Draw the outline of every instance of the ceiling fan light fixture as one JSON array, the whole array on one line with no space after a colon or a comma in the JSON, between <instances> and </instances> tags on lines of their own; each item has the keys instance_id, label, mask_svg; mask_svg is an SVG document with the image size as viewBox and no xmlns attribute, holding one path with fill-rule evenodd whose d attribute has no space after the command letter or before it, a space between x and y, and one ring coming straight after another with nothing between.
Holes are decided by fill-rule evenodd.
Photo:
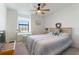
<instances>
[{"instance_id":1,"label":"ceiling fan light fixture","mask_svg":"<svg viewBox=\"0 0 79 59\"><path fill-rule=\"evenodd\" d=\"M37 8L33 10L37 13L35 14L45 14L45 11L51 11L48 9L43 8L47 5L44 3L39 3L38 2L37 7L34 8Z\"/></svg>"},{"instance_id":2,"label":"ceiling fan light fixture","mask_svg":"<svg viewBox=\"0 0 79 59\"><path fill-rule=\"evenodd\" d=\"M36 11L39 13L42 11L40 10Z\"/></svg>"},{"instance_id":3,"label":"ceiling fan light fixture","mask_svg":"<svg viewBox=\"0 0 79 59\"><path fill-rule=\"evenodd\" d=\"M37 13L40 14L41 14L42 11L41 10L37 10Z\"/></svg>"}]
</instances>

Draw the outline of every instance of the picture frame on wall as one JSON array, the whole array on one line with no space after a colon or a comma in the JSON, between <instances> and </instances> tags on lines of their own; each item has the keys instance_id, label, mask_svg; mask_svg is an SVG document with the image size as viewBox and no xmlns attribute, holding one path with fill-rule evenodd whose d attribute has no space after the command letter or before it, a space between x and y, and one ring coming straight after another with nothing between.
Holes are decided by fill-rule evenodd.
<instances>
[{"instance_id":1,"label":"picture frame on wall","mask_svg":"<svg viewBox=\"0 0 79 59\"><path fill-rule=\"evenodd\" d=\"M35 21L36 25L41 25L41 20L37 20Z\"/></svg>"}]
</instances>

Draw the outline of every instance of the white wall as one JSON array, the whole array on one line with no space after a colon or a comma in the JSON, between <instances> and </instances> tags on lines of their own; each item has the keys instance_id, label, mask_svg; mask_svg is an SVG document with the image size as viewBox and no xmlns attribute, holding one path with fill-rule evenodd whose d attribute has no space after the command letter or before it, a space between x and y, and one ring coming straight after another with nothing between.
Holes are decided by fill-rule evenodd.
<instances>
[{"instance_id":1,"label":"white wall","mask_svg":"<svg viewBox=\"0 0 79 59\"><path fill-rule=\"evenodd\" d=\"M45 23L44 27L55 27L55 23L59 22L62 23L62 27L72 27L73 29L73 36L72 34L73 38L73 45L74 47L78 47L79 49L79 4L74 4L76 5L73 5L64 9L63 9L60 11L52 15L47 15L45 18ZM53 11L52 10L52 12L53 12Z\"/></svg>"},{"instance_id":2,"label":"white wall","mask_svg":"<svg viewBox=\"0 0 79 59\"><path fill-rule=\"evenodd\" d=\"M6 25L5 21L6 23L6 8L5 4L1 3L0 4L0 30L5 30L6 28L5 23Z\"/></svg>"},{"instance_id":3,"label":"white wall","mask_svg":"<svg viewBox=\"0 0 79 59\"><path fill-rule=\"evenodd\" d=\"M43 33L43 28L44 30L43 25L44 21L44 17L40 15L33 15L31 18L31 24L32 34L39 34ZM39 25L36 24L36 20L37 21L41 22L41 24Z\"/></svg>"},{"instance_id":4,"label":"white wall","mask_svg":"<svg viewBox=\"0 0 79 59\"><path fill-rule=\"evenodd\" d=\"M16 11L11 9L7 8L7 15L6 28L6 41L9 41L16 40L16 34L17 22L17 15Z\"/></svg>"}]
</instances>

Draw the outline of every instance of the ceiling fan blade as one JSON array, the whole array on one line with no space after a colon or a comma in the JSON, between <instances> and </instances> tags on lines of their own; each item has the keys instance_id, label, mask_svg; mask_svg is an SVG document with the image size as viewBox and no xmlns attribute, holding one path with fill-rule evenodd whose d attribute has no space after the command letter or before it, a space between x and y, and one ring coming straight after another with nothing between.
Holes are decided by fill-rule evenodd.
<instances>
[{"instance_id":1,"label":"ceiling fan blade","mask_svg":"<svg viewBox=\"0 0 79 59\"><path fill-rule=\"evenodd\" d=\"M42 12L40 13L44 14L46 13Z\"/></svg>"},{"instance_id":2,"label":"ceiling fan blade","mask_svg":"<svg viewBox=\"0 0 79 59\"><path fill-rule=\"evenodd\" d=\"M47 5L45 3L41 3L41 8L42 8Z\"/></svg>"},{"instance_id":3,"label":"ceiling fan blade","mask_svg":"<svg viewBox=\"0 0 79 59\"><path fill-rule=\"evenodd\" d=\"M38 11L36 10L29 10L32 11Z\"/></svg>"},{"instance_id":4,"label":"ceiling fan blade","mask_svg":"<svg viewBox=\"0 0 79 59\"><path fill-rule=\"evenodd\" d=\"M32 7L36 8L38 7L34 6Z\"/></svg>"},{"instance_id":5,"label":"ceiling fan blade","mask_svg":"<svg viewBox=\"0 0 79 59\"><path fill-rule=\"evenodd\" d=\"M50 11L50 9L44 9L41 11Z\"/></svg>"}]
</instances>

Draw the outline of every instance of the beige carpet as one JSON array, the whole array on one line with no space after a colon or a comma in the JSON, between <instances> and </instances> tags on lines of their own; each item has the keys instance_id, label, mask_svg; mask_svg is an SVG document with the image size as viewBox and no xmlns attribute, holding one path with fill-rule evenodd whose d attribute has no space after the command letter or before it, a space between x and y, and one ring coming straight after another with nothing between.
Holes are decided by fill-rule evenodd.
<instances>
[{"instance_id":1,"label":"beige carpet","mask_svg":"<svg viewBox=\"0 0 79 59\"><path fill-rule=\"evenodd\" d=\"M67 50L63 52L63 55L79 55L79 48L71 48L67 49Z\"/></svg>"},{"instance_id":2,"label":"beige carpet","mask_svg":"<svg viewBox=\"0 0 79 59\"><path fill-rule=\"evenodd\" d=\"M15 52L16 50L15 55L29 55L29 53L24 43L25 42L17 42L15 50ZM79 55L79 49L77 48L69 48L63 52L62 55Z\"/></svg>"},{"instance_id":3,"label":"beige carpet","mask_svg":"<svg viewBox=\"0 0 79 59\"><path fill-rule=\"evenodd\" d=\"M29 53L24 43L22 42L17 42L16 45L15 50L15 54L13 55L29 55Z\"/></svg>"}]
</instances>

